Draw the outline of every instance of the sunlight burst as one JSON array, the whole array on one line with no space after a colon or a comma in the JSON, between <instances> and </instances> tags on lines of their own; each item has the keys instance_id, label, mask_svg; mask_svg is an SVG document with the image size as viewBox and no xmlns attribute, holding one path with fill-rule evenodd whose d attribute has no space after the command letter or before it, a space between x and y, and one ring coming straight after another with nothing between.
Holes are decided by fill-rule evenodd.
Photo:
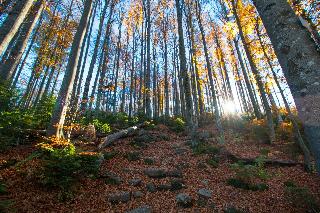
<instances>
[{"instance_id":1,"label":"sunlight burst","mask_svg":"<svg viewBox=\"0 0 320 213\"><path fill-rule=\"evenodd\" d=\"M231 101L229 101L225 102L222 106L223 110L226 114L235 114L237 111L237 107L235 103Z\"/></svg>"}]
</instances>

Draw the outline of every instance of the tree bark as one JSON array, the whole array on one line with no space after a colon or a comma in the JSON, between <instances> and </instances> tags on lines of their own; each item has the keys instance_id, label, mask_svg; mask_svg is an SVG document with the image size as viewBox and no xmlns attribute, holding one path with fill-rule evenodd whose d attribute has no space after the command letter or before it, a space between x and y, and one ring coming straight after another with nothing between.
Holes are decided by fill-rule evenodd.
<instances>
[{"instance_id":1,"label":"tree bark","mask_svg":"<svg viewBox=\"0 0 320 213\"><path fill-rule=\"evenodd\" d=\"M106 1L101 15L100 20L97 36L95 43L95 47L94 48L92 57L89 68L85 83L84 88L81 105L81 111L85 111L88 105L89 97L88 98L90 85L92 79L94 67L95 66L98 54L102 32L102 30L104 22L107 9L108 5Z\"/></svg>"},{"instance_id":2,"label":"tree bark","mask_svg":"<svg viewBox=\"0 0 320 213\"><path fill-rule=\"evenodd\" d=\"M70 52L70 54L64 77L56 103L50 124L47 131L47 136L54 136L58 138L63 137L63 132L64 122L66 117L66 113L68 108L73 85L75 78L77 66L79 59L80 51L81 47L89 20L89 15L91 11L92 7L92 0L86 0L84 6L84 10L76 33L74 39Z\"/></svg>"},{"instance_id":3,"label":"tree bark","mask_svg":"<svg viewBox=\"0 0 320 213\"><path fill-rule=\"evenodd\" d=\"M5 62L5 63L0 65L0 68L2 76L5 80L9 80L12 79L14 72L20 61L29 39L33 29L39 19L43 9L44 5L43 1L42 0L38 0L31 10L27 16L27 17L20 30L20 35L17 40L11 52L9 57Z\"/></svg>"},{"instance_id":4,"label":"tree bark","mask_svg":"<svg viewBox=\"0 0 320 213\"><path fill-rule=\"evenodd\" d=\"M34 0L19 0L14 7L10 14L5 20L4 22L0 28L0 56L4 52L7 46L19 29L20 26L24 20L29 10L33 4Z\"/></svg>"},{"instance_id":5,"label":"tree bark","mask_svg":"<svg viewBox=\"0 0 320 213\"><path fill-rule=\"evenodd\" d=\"M218 127L219 135L221 142L224 142L224 133L223 128L221 122L220 114L219 109L215 87L215 83L214 83L210 60L206 41L205 34L201 19L201 10L199 2L198 1L198 5L197 18L200 30L205 56L208 73L209 80L211 89L211 92L214 109L214 113L217 129Z\"/></svg>"},{"instance_id":6,"label":"tree bark","mask_svg":"<svg viewBox=\"0 0 320 213\"><path fill-rule=\"evenodd\" d=\"M271 109L268 103L268 102L264 86L262 80L262 79L252 58L251 53L248 46L247 45L244 35L240 19L237 13L236 5L234 0L231 0L232 8L233 13L235 17L237 25L239 29L239 33L240 37L243 42L243 46L249 63L253 73L259 89L261 96L263 105L265 109L267 118L267 123L269 131L270 143L274 142L275 140L275 133L272 115Z\"/></svg>"},{"instance_id":7,"label":"tree bark","mask_svg":"<svg viewBox=\"0 0 320 213\"><path fill-rule=\"evenodd\" d=\"M253 0L254 3L260 15L267 32L274 47L274 49L290 88L295 101L299 116L303 124L306 136L316 160L316 166L319 173L320 173L320 69L320 56L316 49L316 45L310 38L309 34L300 23L298 18L286 0Z\"/></svg>"},{"instance_id":8,"label":"tree bark","mask_svg":"<svg viewBox=\"0 0 320 213\"><path fill-rule=\"evenodd\" d=\"M185 116L187 124L190 129L191 130L193 126L192 115L193 117L193 112L192 105L193 105L192 101L192 97L190 85L190 80L187 67L186 53L184 41L183 23L182 18L182 6L180 2L180 0L176 0L177 19L178 23L179 44L179 50L180 66L180 70L181 74L183 77L183 86L185 101L185 106L186 114Z\"/></svg>"}]
</instances>

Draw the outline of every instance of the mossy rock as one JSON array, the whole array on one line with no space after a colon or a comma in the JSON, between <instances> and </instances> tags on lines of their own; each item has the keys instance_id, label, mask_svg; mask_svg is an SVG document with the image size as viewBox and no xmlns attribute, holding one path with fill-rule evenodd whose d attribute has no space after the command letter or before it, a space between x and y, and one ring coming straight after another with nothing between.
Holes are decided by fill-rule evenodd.
<instances>
[{"instance_id":1,"label":"mossy rock","mask_svg":"<svg viewBox=\"0 0 320 213\"><path fill-rule=\"evenodd\" d=\"M126 154L126 158L130 161L136 161L140 160L141 156L140 158L141 153L139 152L131 152Z\"/></svg>"},{"instance_id":2,"label":"mossy rock","mask_svg":"<svg viewBox=\"0 0 320 213\"><path fill-rule=\"evenodd\" d=\"M144 161L145 164L148 165L154 165L155 163L154 159L150 158L145 158Z\"/></svg>"}]
</instances>

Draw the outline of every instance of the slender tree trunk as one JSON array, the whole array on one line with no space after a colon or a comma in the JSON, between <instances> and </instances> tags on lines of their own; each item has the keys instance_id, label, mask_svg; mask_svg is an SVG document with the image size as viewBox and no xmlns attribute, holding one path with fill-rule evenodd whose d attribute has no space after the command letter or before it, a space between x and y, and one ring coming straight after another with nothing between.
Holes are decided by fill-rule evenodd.
<instances>
[{"instance_id":1,"label":"slender tree trunk","mask_svg":"<svg viewBox=\"0 0 320 213\"><path fill-rule=\"evenodd\" d=\"M100 109L101 103L100 104L102 96L105 97L105 92L103 88L105 84L106 80L106 72L109 60L109 55L110 37L112 25L112 20L115 3L116 2L112 1L110 7L109 15L107 23L105 36L104 41L103 51L105 51L104 57L103 60L103 64L99 83L97 99L96 104L96 109Z\"/></svg>"},{"instance_id":2,"label":"slender tree trunk","mask_svg":"<svg viewBox=\"0 0 320 213\"><path fill-rule=\"evenodd\" d=\"M91 23L87 25L86 33L81 48L78 65L77 66L77 70L73 87L71 99L71 108L70 110L71 114L75 114L77 107L79 99L81 83L82 78L84 73L84 69L86 61L88 51L90 44L90 40L94 19L96 13L97 7L97 2L95 2L93 7L94 7L93 11L90 12L89 23ZM78 87L79 89L79 93L77 93L78 91ZM86 47L87 44L87 49Z\"/></svg>"},{"instance_id":3,"label":"slender tree trunk","mask_svg":"<svg viewBox=\"0 0 320 213\"><path fill-rule=\"evenodd\" d=\"M5 20L1 27L0 28L0 56L4 52L7 46L19 29L20 26L24 20L29 10L33 4L34 0L19 0L14 7L10 14Z\"/></svg>"},{"instance_id":4,"label":"slender tree trunk","mask_svg":"<svg viewBox=\"0 0 320 213\"><path fill-rule=\"evenodd\" d=\"M217 101L217 97L216 93L215 86L213 78L213 73L212 73L210 60L208 52L207 44L204 31L202 24L201 18L200 13L201 15L201 10L199 2L198 1L198 5L197 18L201 34L204 51L205 55L206 63L208 71L208 75L211 88L211 91L214 109L214 114L216 122L216 123L218 129L221 142L224 142L224 134L223 127L222 127L220 115L219 108Z\"/></svg>"},{"instance_id":5,"label":"slender tree trunk","mask_svg":"<svg viewBox=\"0 0 320 213\"><path fill-rule=\"evenodd\" d=\"M90 85L92 78L94 67L95 66L99 50L100 43L104 21L108 5L106 1L100 19L100 20L97 37L95 42L95 46L94 48L92 57L85 83L84 88L81 105L81 111L85 111L86 107L87 109L89 91Z\"/></svg>"},{"instance_id":6,"label":"slender tree trunk","mask_svg":"<svg viewBox=\"0 0 320 213\"><path fill-rule=\"evenodd\" d=\"M121 46L121 39L122 33L121 28L122 30L122 19L121 22L119 26L119 31L117 47L117 52L116 67L116 71L114 81L115 82L114 85L113 102L113 110L114 114L116 112L117 100L118 81L119 70L120 68L120 64Z\"/></svg>"},{"instance_id":7,"label":"slender tree trunk","mask_svg":"<svg viewBox=\"0 0 320 213\"><path fill-rule=\"evenodd\" d=\"M79 59L81 46L86 32L87 25L89 21L90 14L92 7L92 0L86 0L84 6L84 10L76 33L74 39L70 52L70 54L64 77L56 103L50 124L47 130L47 136L55 136L58 138L63 137L63 128L67 110L69 105L69 100L71 95L73 84L75 78L77 66Z\"/></svg>"},{"instance_id":8,"label":"slender tree trunk","mask_svg":"<svg viewBox=\"0 0 320 213\"><path fill-rule=\"evenodd\" d=\"M136 44L135 35L135 28L133 28L132 43L132 58L131 67L132 65L130 72L130 84L129 105L129 118L132 118L133 110L134 107L132 106L135 104L133 100L133 93L136 92L135 87L135 53Z\"/></svg>"},{"instance_id":9,"label":"slender tree trunk","mask_svg":"<svg viewBox=\"0 0 320 213\"><path fill-rule=\"evenodd\" d=\"M183 77L183 81L184 93L186 110L186 114L185 116L187 124L190 130L193 129L193 121L192 117L193 113L192 105L192 97L190 85L190 80L187 68L186 51L185 49L184 38L182 15L182 5L180 2L180 0L176 0L177 19L178 23L179 44L179 49L180 67L180 71Z\"/></svg>"},{"instance_id":10,"label":"slender tree trunk","mask_svg":"<svg viewBox=\"0 0 320 213\"><path fill-rule=\"evenodd\" d=\"M146 49L147 47L146 52L147 57L146 60L147 64L145 76L145 81L146 93L145 91L146 97L146 103L145 101L146 107L146 116L147 118L151 118L152 117L151 102L151 9L150 0L146 0L147 2L146 8L147 10L147 14L146 18L147 18L146 22L147 26L146 39L147 44Z\"/></svg>"},{"instance_id":11,"label":"slender tree trunk","mask_svg":"<svg viewBox=\"0 0 320 213\"><path fill-rule=\"evenodd\" d=\"M164 35L164 58L165 62L164 69L164 81L165 99L165 117L168 118L169 116L169 88L168 71L168 52L167 39L167 35L168 34ZM167 33L166 31L165 33Z\"/></svg>"},{"instance_id":12,"label":"slender tree trunk","mask_svg":"<svg viewBox=\"0 0 320 213\"><path fill-rule=\"evenodd\" d=\"M27 49L24 55L25 55L20 65L21 66L17 66L15 71L16 73L16 75L14 79L12 84L12 88L15 88L18 81L21 73L24 67L28 57L36 40L37 36L38 33L44 18L42 16L32 36L32 38L30 42L30 44Z\"/></svg>"},{"instance_id":13,"label":"slender tree trunk","mask_svg":"<svg viewBox=\"0 0 320 213\"><path fill-rule=\"evenodd\" d=\"M253 0L254 3L260 15L267 32L274 47L275 52L277 56L294 98L299 115L304 127L305 133L310 144L311 150L315 156L317 169L320 174L320 113L320 73L319 69L320 65L320 56L316 49L316 45L310 38L307 31L300 25L298 18L286 0L270 0L266 1L258 0Z\"/></svg>"},{"instance_id":14,"label":"slender tree trunk","mask_svg":"<svg viewBox=\"0 0 320 213\"><path fill-rule=\"evenodd\" d=\"M247 56L247 58L251 68L256 80L261 96L264 108L265 108L267 119L267 123L269 131L270 143L274 142L275 140L275 133L271 109L269 105L263 83L261 77L253 60L249 49L246 43L242 28L241 23L236 10L236 6L234 0L231 0L232 7L233 13L235 17L237 25L239 29L239 33L240 37L243 42L243 46Z\"/></svg>"},{"instance_id":15,"label":"slender tree trunk","mask_svg":"<svg viewBox=\"0 0 320 213\"><path fill-rule=\"evenodd\" d=\"M20 30L20 35L17 40L11 52L9 57L5 62L5 63L0 65L1 74L4 79L8 80L12 79L14 72L20 61L29 39L33 29L39 19L43 9L44 5L43 1L42 0L38 0L29 13L26 18Z\"/></svg>"},{"instance_id":16,"label":"slender tree trunk","mask_svg":"<svg viewBox=\"0 0 320 213\"><path fill-rule=\"evenodd\" d=\"M78 79L75 79L75 81L78 81L76 88L77 89L72 88L75 90L74 100L73 107L77 107L79 100L80 102L80 97L82 82L83 77L85 70L88 53L90 46L91 40L91 36L94 23L94 18L96 13L97 7L97 3L95 3L94 7L93 16L91 11L89 21L91 17L91 20L92 18L89 30L89 33L85 33L87 34L84 36L87 36L87 44L86 43L85 44L86 40L85 38L82 46L84 48L86 44L86 50L85 50L83 62L81 67L81 63L78 63L77 68L77 73L79 72L80 66L81 68L80 75ZM87 32L88 28L88 25L86 31Z\"/></svg>"}]
</instances>

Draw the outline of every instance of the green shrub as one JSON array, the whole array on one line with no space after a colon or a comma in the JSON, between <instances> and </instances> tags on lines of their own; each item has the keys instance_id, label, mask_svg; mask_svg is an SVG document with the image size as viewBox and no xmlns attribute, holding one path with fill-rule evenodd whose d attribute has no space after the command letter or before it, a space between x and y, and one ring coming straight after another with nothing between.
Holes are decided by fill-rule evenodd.
<instances>
[{"instance_id":1,"label":"green shrub","mask_svg":"<svg viewBox=\"0 0 320 213\"><path fill-rule=\"evenodd\" d=\"M258 191L263 191L268 189L269 188L267 184L263 183L253 184L246 182L240 179L235 178L231 178L227 180L227 184L232 186L236 188L239 188L247 190Z\"/></svg>"},{"instance_id":2,"label":"green shrub","mask_svg":"<svg viewBox=\"0 0 320 213\"><path fill-rule=\"evenodd\" d=\"M219 164L219 160L215 158L211 158L207 160L207 164L214 168L217 168Z\"/></svg>"},{"instance_id":3,"label":"green shrub","mask_svg":"<svg viewBox=\"0 0 320 213\"><path fill-rule=\"evenodd\" d=\"M185 129L185 121L181 118L177 118L173 120L170 125L171 129L176 132L183 132Z\"/></svg>"},{"instance_id":4,"label":"green shrub","mask_svg":"<svg viewBox=\"0 0 320 213\"><path fill-rule=\"evenodd\" d=\"M220 148L215 146L210 145L206 143L200 142L202 143L197 143L193 148L192 146L193 153L196 155L206 154L215 155L219 153L220 152Z\"/></svg>"},{"instance_id":5,"label":"green shrub","mask_svg":"<svg viewBox=\"0 0 320 213\"><path fill-rule=\"evenodd\" d=\"M295 183L292 181L288 181L284 182L285 187L297 187Z\"/></svg>"},{"instance_id":6,"label":"green shrub","mask_svg":"<svg viewBox=\"0 0 320 213\"><path fill-rule=\"evenodd\" d=\"M82 152L77 155L77 159L79 162L81 166L80 172L83 174L87 174L95 176L99 173L99 169L102 162L104 158L105 157L101 154L93 152Z\"/></svg>"},{"instance_id":7,"label":"green shrub","mask_svg":"<svg viewBox=\"0 0 320 213\"><path fill-rule=\"evenodd\" d=\"M7 193L7 189L5 184L1 182L0 183L0 195L2 195Z\"/></svg>"},{"instance_id":8,"label":"green shrub","mask_svg":"<svg viewBox=\"0 0 320 213\"><path fill-rule=\"evenodd\" d=\"M115 157L117 157L115 156L119 153L115 151L111 151L113 152L107 152L103 153L104 160L110 160L114 158Z\"/></svg>"},{"instance_id":9,"label":"green shrub","mask_svg":"<svg viewBox=\"0 0 320 213\"><path fill-rule=\"evenodd\" d=\"M60 140L51 140L51 143L42 143L37 145L43 153L43 166L42 171L40 175L40 181L46 186L50 188L57 188L63 191L68 191L72 186L81 176L92 175L97 175L103 158L102 154L93 153L87 152L89 153L77 153L76 149L74 145L66 141Z\"/></svg>"},{"instance_id":10,"label":"green shrub","mask_svg":"<svg viewBox=\"0 0 320 213\"><path fill-rule=\"evenodd\" d=\"M52 116L52 113L55 102L55 98L53 97L46 97L34 108L26 110L23 110L14 108L7 111L4 111L0 112L0 129L9 129L11 130L15 128L26 129L46 129L48 123L49 123Z\"/></svg>"},{"instance_id":11,"label":"green shrub","mask_svg":"<svg viewBox=\"0 0 320 213\"><path fill-rule=\"evenodd\" d=\"M130 161L135 161L140 160L140 152L131 152L126 154L126 158Z\"/></svg>"},{"instance_id":12,"label":"green shrub","mask_svg":"<svg viewBox=\"0 0 320 213\"><path fill-rule=\"evenodd\" d=\"M18 98L18 92L17 90L12 88L9 83L5 82L0 82L0 112L3 111L7 111L12 110L13 106L14 108Z\"/></svg>"},{"instance_id":13,"label":"green shrub","mask_svg":"<svg viewBox=\"0 0 320 213\"><path fill-rule=\"evenodd\" d=\"M98 120L99 119L94 119L92 122L96 129L98 131L102 133L106 134L111 132L111 126L107 123L103 123Z\"/></svg>"},{"instance_id":14,"label":"green shrub","mask_svg":"<svg viewBox=\"0 0 320 213\"><path fill-rule=\"evenodd\" d=\"M53 96L47 96L49 97L45 97L40 101L39 105L38 103L32 113L34 124L35 126L32 128L37 129L46 129L51 119L54 106L56 102L56 98Z\"/></svg>"},{"instance_id":15,"label":"green shrub","mask_svg":"<svg viewBox=\"0 0 320 213\"><path fill-rule=\"evenodd\" d=\"M262 148L260 151L261 155L264 156L268 156L268 155L270 152L270 150L266 148Z\"/></svg>"},{"instance_id":16,"label":"green shrub","mask_svg":"<svg viewBox=\"0 0 320 213\"><path fill-rule=\"evenodd\" d=\"M0 212L12 212L13 210L12 206L14 205L14 201L12 200L1 200L0 203Z\"/></svg>"},{"instance_id":17,"label":"green shrub","mask_svg":"<svg viewBox=\"0 0 320 213\"><path fill-rule=\"evenodd\" d=\"M309 189L305 187L301 187L297 186L294 182L290 181L288 181L284 183L285 187L285 196L286 198L294 207L303 209L309 212L320 212L320 209L314 196L310 193Z\"/></svg>"},{"instance_id":18,"label":"green shrub","mask_svg":"<svg viewBox=\"0 0 320 213\"><path fill-rule=\"evenodd\" d=\"M270 177L264 167L265 158L263 157L258 157L253 165L250 164L246 165L242 162L235 163L231 165L231 169L236 172L236 178L245 182L250 183L254 178L258 178L264 180Z\"/></svg>"},{"instance_id":19,"label":"green shrub","mask_svg":"<svg viewBox=\"0 0 320 213\"><path fill-rule=\"evenodd\" d=\"M265 180L270 177L264 167L264 163L265 161L264 157L258 157L253 165L250 164L246 165L242 162L236 163L231 165L231 169L236 172L236 174L235 178L232 178L227 181L229 185L231 185L237 188L240 188L248 190L256 191L267 190L268 186L267 185L263 183L253 184L255 178L256 179L257 178L261 180Z\"/></svg>"}]
</instances>

